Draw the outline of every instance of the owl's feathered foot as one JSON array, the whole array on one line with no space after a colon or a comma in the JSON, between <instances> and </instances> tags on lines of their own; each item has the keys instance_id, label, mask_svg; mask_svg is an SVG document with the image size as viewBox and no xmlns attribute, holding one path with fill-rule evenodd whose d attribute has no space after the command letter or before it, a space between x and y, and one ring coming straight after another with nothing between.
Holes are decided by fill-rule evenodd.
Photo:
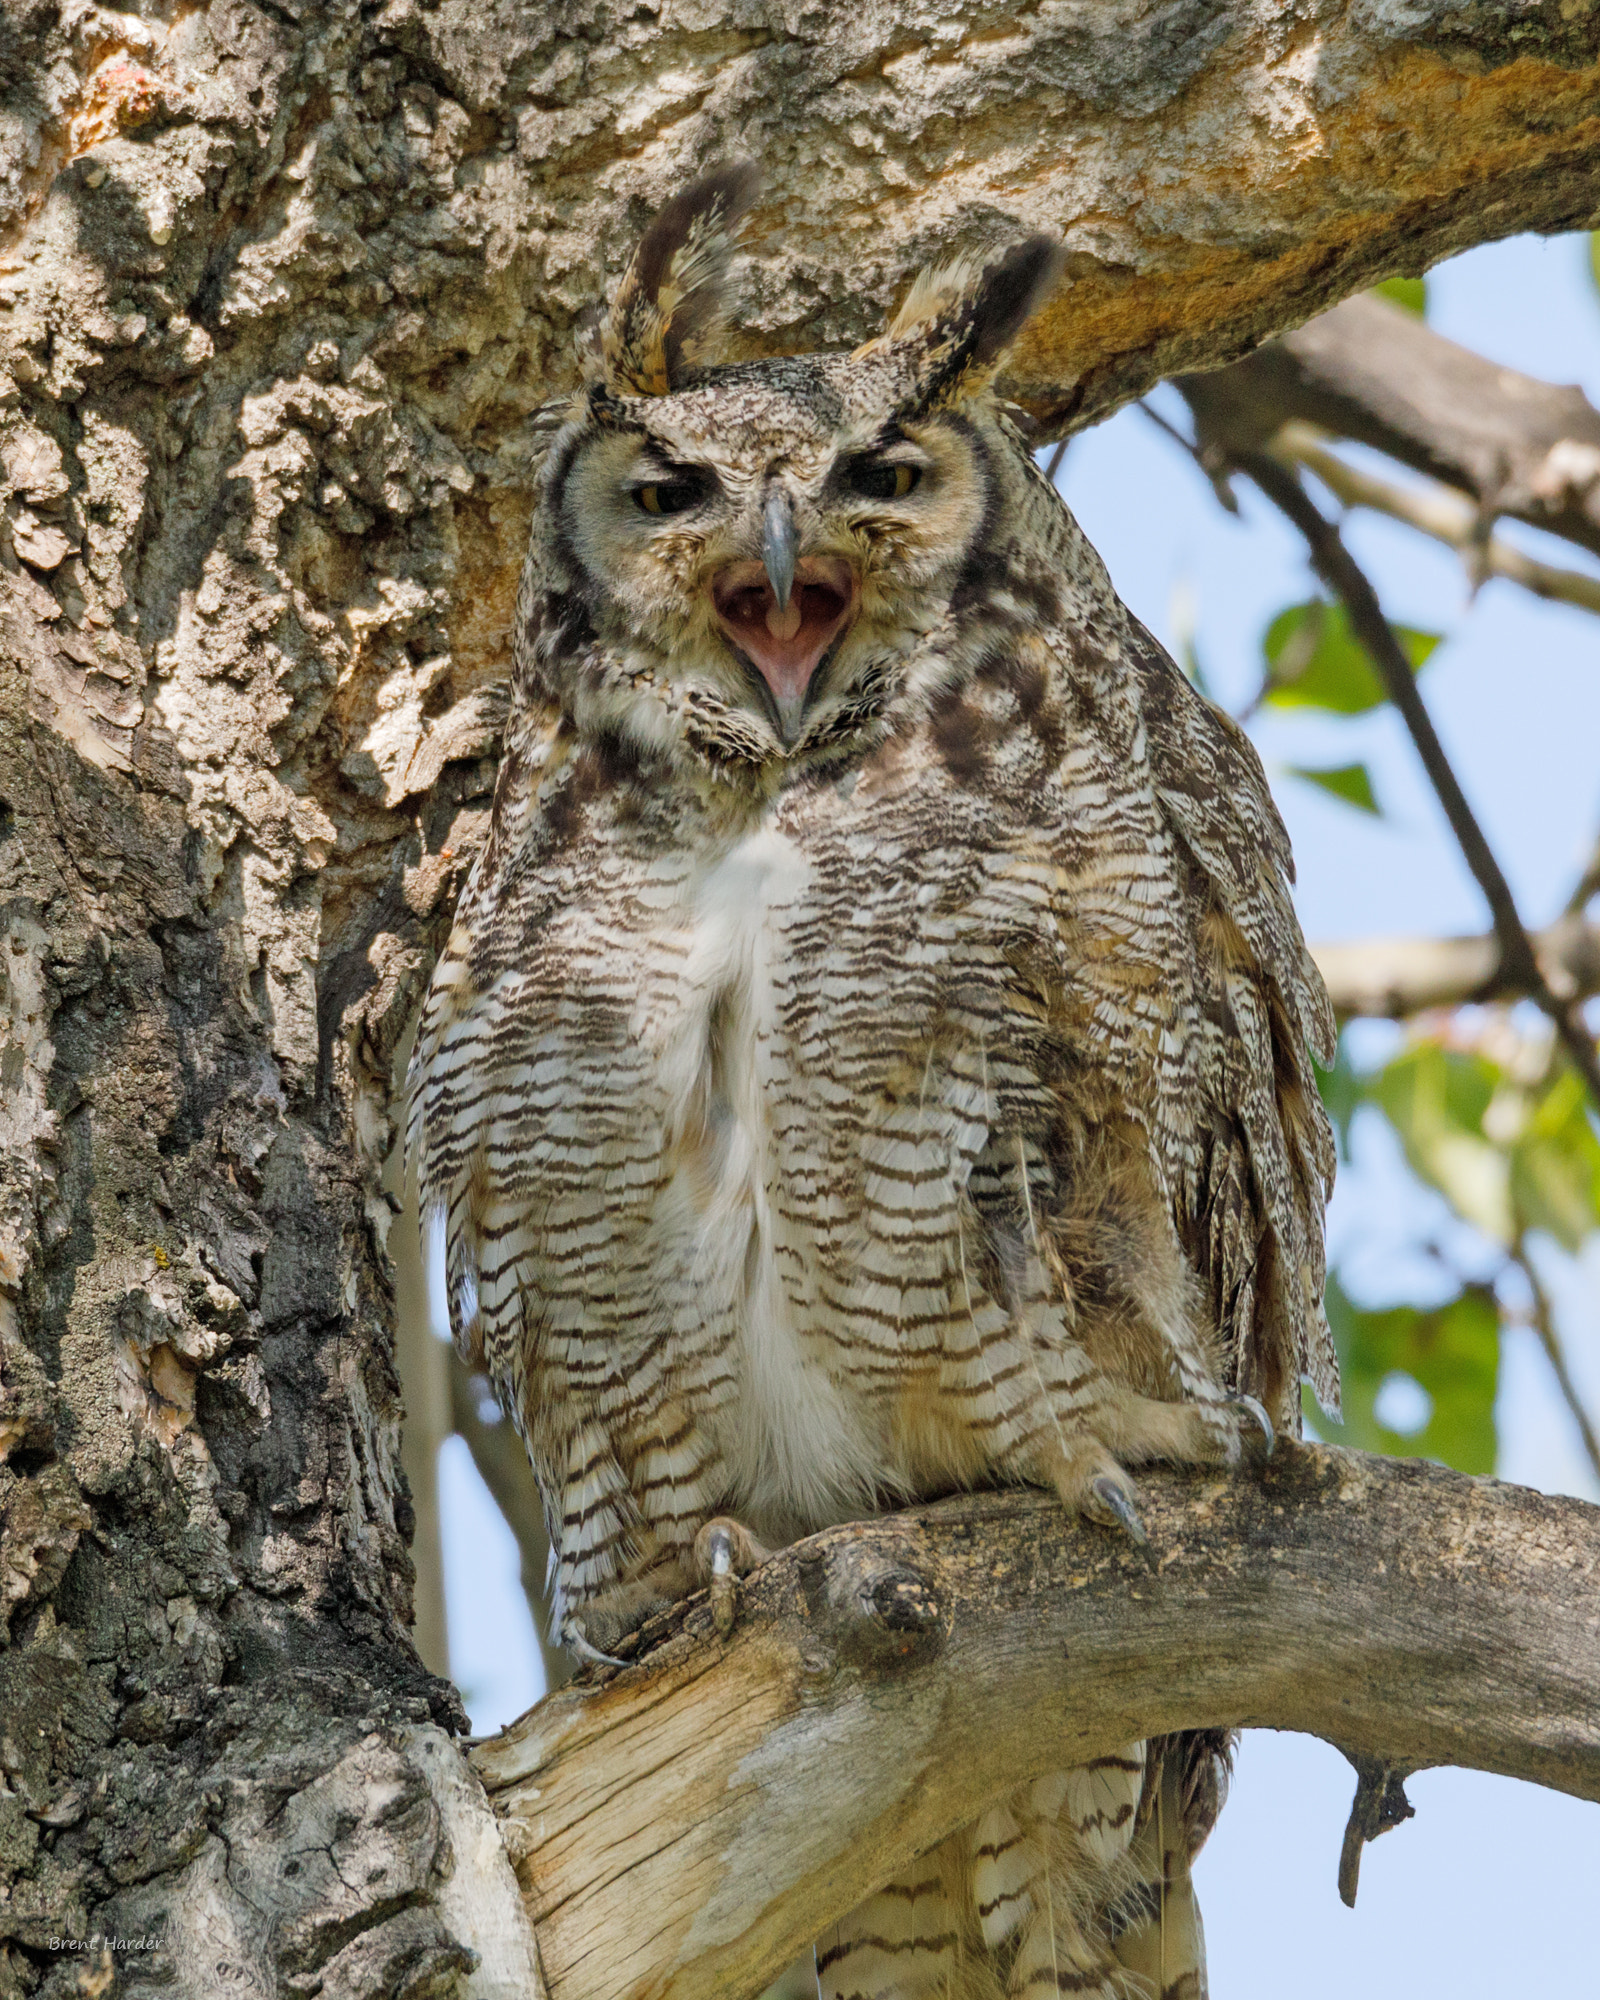
<instances>
[{"instance_id":1,"label":"owl's feathered foot","mask_svg":"<svg viewBox=\"0 0 1600 2000\"><path fill-rule=\"evenodd\" d=\"M1139 1514L1135 1487L1120 1459L1141 1463L1163 1461L1183 1465L1237 1465L1243 1460L1264 1461L1275 1450L1275 1432L1265 1409L1253 1396L1230 1390L1213 1401L1171 1403L1128 1394L1101 1407L1091 1430L1065 1434L1042 1462L1037 1476L1053 1487L1070 1513L1124 1533L1150 1560L1147 1533Z\"/></svg>"},{"instance_id":2,"label":"owl's feathered foot","mask_svg":"<svg viewBox=\"0 0 1600 2000\"><path fill-rule=\"evenodd\" d=\"M669 1609L686 1594L688 1579L680 1565L658 1565L644 1576L612 1585L565 1614L559 1631L562 1644L583 1664L618 1667L633 1664L625 1642L653 1617Z\"/></svg>"},{"instance_id":3,"label":"owl's feathered foot","mask_svg":"<svg viewBox=\"0 0 1600 2000\"><path fill-rule=\"evenodd\" d=\"M723 1639L731 1635L737 1616L737 1579L770 1558L771 1552L741 1523L729 1516L714 1517L699 1531L694 1544L694 1565L708 1588L714 1628Z\"/></svg>"}]
</instances>

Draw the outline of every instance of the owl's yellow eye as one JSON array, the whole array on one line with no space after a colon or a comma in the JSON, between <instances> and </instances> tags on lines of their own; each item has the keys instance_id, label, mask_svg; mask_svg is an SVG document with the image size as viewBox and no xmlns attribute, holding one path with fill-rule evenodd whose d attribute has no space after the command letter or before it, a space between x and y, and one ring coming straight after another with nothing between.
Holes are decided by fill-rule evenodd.
<instances>
[{"instance_id":1,"label":"owl's yellow eye","mask_svg":"<svg viewBox=\"0 0 1600 2000\"><path fill-rule=\"evenodd\" d=\"M880 461L858 460L850 465L847 472L847 480L852 492L864 498L878 500L897 499L909 494L920 481L920 469L907 463L886 464Z\"/></svg>"},{"instance_id":2,"label":"owl's yellow eye","mask_svg":"<svg viewBox=\"0 0 1600 2000\"><path fill-rule=\"evenodd\" d=\"M700 480L683 478L647 483L631 489L635 502L643 511L656 516L669 516L685 512L703 502L707 496L706 484Z\"/></svg>"}]
</instances>

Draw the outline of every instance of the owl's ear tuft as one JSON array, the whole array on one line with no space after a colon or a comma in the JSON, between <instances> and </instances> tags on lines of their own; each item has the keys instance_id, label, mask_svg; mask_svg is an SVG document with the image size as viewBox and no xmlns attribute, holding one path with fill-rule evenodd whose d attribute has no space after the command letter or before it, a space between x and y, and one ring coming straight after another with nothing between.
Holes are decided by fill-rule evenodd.
<instances>
[{"instance_id":1,"label":"owl's ear tuft","mask_svg":"<svg viewBox=\"0 0 1600 2000\"><path fill-rule=\"evenodd\" d=\"M645 231L597 333L598 372L607 386L621 393L651 395L667 394L684 372L705 359L727 313L728 272L743 218L755 199L760 176L753 162L734 162L717 168L668 201Z\"/></svg>"},{"instance_id":2,"label":"owl's ear tuft","mask_svg":"<svg viewBox=\"0 0 1600 2000\"><path fill-rule=\"evenodd\" d=\"M990 384L1008 348L1059 277L1065 257L1060 244L1041 233L1020 241L989 262L966 258L922 272L882 336L861 353L900 349L911 364L915 401L921 408L963 400Z\"/></svg>"}]
</instances>

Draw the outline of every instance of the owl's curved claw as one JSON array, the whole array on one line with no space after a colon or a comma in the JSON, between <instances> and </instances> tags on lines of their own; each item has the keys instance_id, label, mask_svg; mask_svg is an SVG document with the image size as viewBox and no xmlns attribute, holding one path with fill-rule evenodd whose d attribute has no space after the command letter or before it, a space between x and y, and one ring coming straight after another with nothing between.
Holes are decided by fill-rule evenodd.
<instances>
[{"instance_id":1,"label":"owl's curved claw","mask_svg":"<svg viewBox=\"0 0 1600 2000\"><path fill-rule=\"evenodd\" d=\"M1235 1390L1227 1392L1229 1402L1248 1411L1260 1426L1264 1440L1263 1459L1272 1458L1276 1447L1276 1435L1274 1427L1263 1405L1255 1398L1243 1392Z\"/></svg>"},{"instance_id":2,"label":"owl's curved claw","mask_svg":"<svg viewBox=\"0 0 1600 2000\"><path fill-rule=\"evenodd\" d=\"M731 1636L737 1616L738 1578L768 1560L772 1552L740 1522L730 1516L717 1516L705 1524L698 1533L693 1548L693 1565L707 1586L714 1627L720 1638Z\"/></svg>"},{"instance_id":3,"label":"owl's curved claw","mask_svg":"<svg viewBox=\"0 0 1600 2000\"><path fill-rule=\"evenodd\" d=\"M566 1622L563 1632L563 1643L578 1659L586 1664L619 1667L626 1667L630 1662L602 1651L592 1645L583 1634L581 1626L571 1619Z\"/></svg>"},{"instance_id":4,"label":"owl's curved claw","mask_svg":"<svg viewBox=\"0 0 1600 2000\"><path fill-rule=\"evenodd\" d=\"M732 1537L726 1527L715 1523L708 1536L710 1561L709 1596L714 1628L720 1638L726 1639L731 1636L736 1618L736 1585L733 1562Z\"/></svg>"},{"instance_id":5,"label":"owl's curved claw","mask_svg":"<svg viewBox=\"0 0 1600 2000\"><path fill-rule=\"evenodd\" d=\"M1136 1545L1142 1548L1148 1544L1148 1535L1125 1487L1109 1474L1102 1473L1091 1481L1090 1492L1108 1511Z\"/></svg>"}]
</instances>

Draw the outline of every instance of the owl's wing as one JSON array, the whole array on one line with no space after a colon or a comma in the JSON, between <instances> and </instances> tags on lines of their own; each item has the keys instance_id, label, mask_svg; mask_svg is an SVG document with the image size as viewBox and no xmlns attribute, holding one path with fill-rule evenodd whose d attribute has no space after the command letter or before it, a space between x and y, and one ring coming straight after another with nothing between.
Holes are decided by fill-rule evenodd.
<instances>
[{"instance_id":1,"label":"owl's wing","mask_svg":"<svg viewBox=\"0 0 1600 2000\"><path fill-rule=\"evenodd\" d=\"M1231 1378L1263 1400L1276 1419L1298 1432L1299 1377L1307 1375L1324 1409L1338 1410L1338 1366L1322 1306L1325 1265L1322 1215L1336 1165L1333 1139L1310 1057L1333 1061L1337 1032L1326 989L1304 941L1291 898L1293 864L1289 841L1255 748L1236 722L1199 696L1151 636L1130 620L1129 661L1138 680L1151 775L1160 805L1196 876L1202 991L1196 1026L1201 1106L1197 1106L1199 1176L1178 1226L1190 1253L1210 1281Z\"/></svg>"},{"instance_id":2,"label":"owl's wing","mask_svg":"<svg viewBox=\"0 0 1600 2000\"><path fill-rule=\"evenodd\" d=\"M488 1138L496 1116L505 1110L508 1046L516 1021L517 992L509 982L549 916L558 891L531 863L548 840L549 798L569 774L571 742L554 704L528 704L508 723L488 837L471 870L425 1001L408 1075L407 1154L416 1176L425 1226L442 1220L451 1331L464 1359L482 1365L484 1329L479 1312L477 1237L485 1206L494 1195Z\"/></svg>"}]
</instances>

